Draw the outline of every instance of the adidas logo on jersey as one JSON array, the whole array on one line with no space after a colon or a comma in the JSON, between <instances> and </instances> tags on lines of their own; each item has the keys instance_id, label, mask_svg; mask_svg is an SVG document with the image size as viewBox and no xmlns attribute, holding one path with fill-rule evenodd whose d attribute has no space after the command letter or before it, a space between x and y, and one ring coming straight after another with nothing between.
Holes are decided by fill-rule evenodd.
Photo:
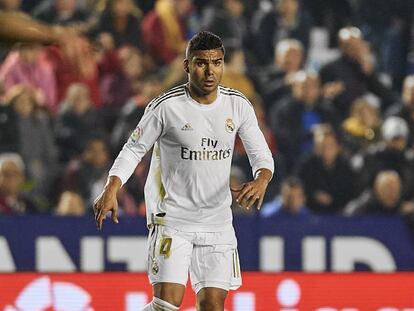
<instances>
[{"instance_id":1,"label":"adidas logo on jersey","mask_svg":"<svg viewBox=\"0 0 414 311\"><path fill-rule=\"evenodd\" d=\"M189 123L187 123L180 129L183 131L189 131L193 130L193 129Z\"/></svg>"}]
</instances>

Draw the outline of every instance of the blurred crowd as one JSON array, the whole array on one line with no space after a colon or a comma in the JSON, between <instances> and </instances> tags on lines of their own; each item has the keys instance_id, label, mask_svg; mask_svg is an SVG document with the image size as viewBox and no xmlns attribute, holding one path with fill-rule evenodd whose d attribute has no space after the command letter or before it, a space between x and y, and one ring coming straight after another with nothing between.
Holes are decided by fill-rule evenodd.
<instances>
[{"instance_id":1,"label":"blurred crowd","mask_svg":"<svg viewBox=\"0 0 414 311\"><path fill-rule=\"evenodd\" d=\"M62 25L79 35L78 48L82 50L81 55L64 52L60 46L25 43L0 46L0 214L23 214L38 213L79 216L91 213L92 202L102 189L112 162L141 117L150 100L171 87L184 83L187 78L182 66L187 39L200 30L209 30L222 37L226 50L226 66L222 84L243 92L251 101L276 163L276 173L271 183L260 215L264 217L286 214L301 217L311 214L330 214L351 215L371 213L399 214L414 220L414 2L410 0L229 0L216 1L186 0L44 0L40 1L0 0L0 10L30 15L37 20L53 25ZM121 215L146 215L142 192L150 160L147 155L119 194ZM236 140L230 183L236 187L251 178L251 170L242 143ZM258 214L252 209L247 211L233 204L234 214Z\"/></svg>"}]
</instances>

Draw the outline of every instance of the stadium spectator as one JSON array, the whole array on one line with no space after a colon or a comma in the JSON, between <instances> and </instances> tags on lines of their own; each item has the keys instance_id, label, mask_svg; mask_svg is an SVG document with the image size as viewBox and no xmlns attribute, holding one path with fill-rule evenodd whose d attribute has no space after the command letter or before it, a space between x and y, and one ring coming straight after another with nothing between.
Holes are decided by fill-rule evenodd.
<instances>
[{"instance_id":1,"label":"stadium spectator","mask_svg":"<svg viewBox=\"0 0 414 311\"><path fill-rule=\"evenodd\" d=\"M310 33L312 22L308 13L300 4L300 0L279 0L274 2L275 4L274 9L262 16L257 25L252 26L256 44L255 51L259 64L264 65L272 63L275 47L280 40L288 38L293 38L298 40L303 44L305 53L309 46Z\"/></svg>"},{"instance_id":2,"label":"stadium spectator","mask_svg":"<svg viewBox=\"0 0 414 311\"><path fill-rule=\"evenodd\" d=\"M358 98L352 103L350 116L343 121L342 126L344 137L344 145L347 150L353 154L364 151L369 146L378 142L380 138L381 115L377 104L367 98Z\"/></svg>"},{"instance_id":3,"label":"stadium spectator","mask_svg":"<svg viewBox=\"0 0 414 311\"><path fill-rule=\"evenodd\" d=\"M57 103L56 82L53 70L50 64L42 56L43 48L37 44L19 44L12 52L10 52L0 67L0 80L3 80L6 91L16 84L23 84L32 88L35 92L38 103L47 107L50 111L55 112Z\"/></svg>"},{"instance_id":4,"label":"stadium spectator","mask_svg":"<svg viewBox=\"0 0 414 311\"><path fill-rule=\"evenodd\" d=\"M364 214L399 214L402 201L402 181L399 174L397 172L389 170L379 171L375 178L373 186L364 192L357 198L349 203L344 210L344 214L350 216Z\"/></svg>"},{"instance_id":5,"label":"stadium spectator","mask_svg":"<svg viewBox=\"0 0 414 311\"><path fill-rule=\"evenodd\" d=\"M391 170L395 171L401 176L403 183L403 193L404 197L410 197L413 195L414 173L414 160L411 152L406 149L408 137L408 127L404 119L397 117L388 117L384 122L381 128L382 140L377 144L371 147L365 152L361 154L357 154L352 161L353 164L358 173L358 180L360 184L360 188L364 189L372 185L376 175L381 171L386 170Z\"/></svg>"},{"instance_id":6,"label":"stadium spectator","mask_svg":"<svg viewBox=\"0 0 414 311\"><path fill-rule=\"evenodd\" d=\"M192 0L158 0L155 5L155 8L146 15L142 22L142 32L146 48L157 64L162 66L172 63L177 57L181 57L185 50L186 46L186 41L189 29L188 20L192 7Z\"/></svg>"},{"instance_id":7,"label":"stadium spectator","mask_svg":"<svg viewBox=\"0 0 414 311\"><path fill-rule=\"evenodd\" d=\"M14 110L11 106L5 104L3 99L0 99L0 153L7 152L18 152L19 148L19 143L16 138L16 134L19 131L18 126L17 116ZM1 81L0 86L1 88Z\"/></svg>"},{"instance_id":8,"label":"stadium spectator","mask_svg":"<svg viewBox=\"0 0 414 311\"><path fill-rule=\"evenodd\" d=\"M363 38L360 30L355 27L346 27L339 30L339 47L341 51L341 55L336 59L323 66L320 72L321 78L323 83L332 82L342 82L344 86L343 90L334 96L334 101L336 108L340 111L342 118L348 117L350 106L355 99L364 95L369 92L374 94L380 99L381 109L383 111L394 102L395 98L391 89L384 85L379 78L378 74L374 67L373 56L366 41Z\"/></svg>"},{"instance_id":9,"label":"stadium spectator","mask_svg":"<svg viewBox=\"0 0 414 311\"><path fill-rule=\"evenodd\" d=\"M55 214L61 216L84 216L86 213L86 208L83 200L80 194L70 191L64 191L60 196L57 207L56 206Z\"/></svg>"},{"instance_id":10,"label":"stadium spectator","mask_svg":"<svg viewBox=\"0 0 414 311\"><path fill-rule=\"evenodd\" d=\"M203 9L203 16L201 22L201 28L215 33L221 37L225 46L241 49L244 47L244 43L247 33L247 23L243 15L245 7L244 0L226 0L222 1L213 1L213 4Z\"/></svg>"},{"instance_id":11,"label":"stadium spectator","mask_svg":"<svg viewBox=\"0 0 414 311\"><path fill-rule=\"evenodd\" d=\"M141 51L133 47L125 46L116 50L116 58L119 63L119 67L112 72L107 74L101 75L100 84L100 88L105 108L110 107L119 110L127 101L131 97L140 93L141 87L146 73L145 69L143 56ZM112 61L111 58L106 61Z\"/></svg>"},{"instance_id":12,"label":"stadium spectator","mask_svg":"<svg viewBox=\"0 0 414 311\"><path fill-rule=\"evenodd\" d=\"M132 46L143 50L144 46L140 29L141 25L142 13L140 9L134 4L133 0L111 0L106 1L105 8L100 17L97 27L93 32L99 34L106 33L111 35L117 48L125 45Z\"/></svg>"},{"instance_id":13,"label":"stadium spectator","mask_svg":"<svg viewBox=\"0 0 414 311\"><path fill-rule=\"evenodd\" d=\"M107 173L110 165L110 156L107 143L101 137L91 137L86 143L80 158L75 158L68 163L63 177L62 186L63 190L67 190L76 192L80 194L85 203L88 208L92 208L93 200L97 194L104 185L107 177Z\"/></svg>"},{"instance_id":14,"label":"stadium spectator","mask_svg":"<svg viewBox=\"0 0 414 311\"><path fill-rule=\"evenodd\" d=\"M403 86L402 97L402 102L398 102L392 105L386 112L386 116L396 116L404 119L409 127L409 131L408 146L414 146L414 75L410 75L405 78Z\"/></svg>"},{"instance_id":15,"label":"stadium spectator","mask_svg":"<svg viewBox=\"0 0 414 311\"><path fill-rule=\"evenodd\" d=\"M78 194L89 214L91 210L93 201L99 190L104 186L111 161L108 143L101 137L97 135L94 137L90 137L86 143L85 148L82 154L79 158L74 158L68 163L63 176L61 186L62 193L59 200L61 200L63 195L67 192ZM144 207L139 205L143 199L141 193L130 193L129 190L131 186L124 186L118 195L119 207L119 216L125 215L134 216L139 215L144 216L142 209ZM76 201L80 200L72 195L63 199ZM140 183L137 182L133 187L135 192ZM131 183L137 180L135 175L131 180ZM67 200L59 203L62 204L68 204ZM138 187L142 192L143 187ZM60 207L65 209L65 206Z\"/></svg>"},{"instance_id":16,"label":"stadium spectator","mask_svg":"<svg viewBox=\"0 0 414 311\"><path fill-rule=\"evenodd\" d=\"M64 49L55 46L51 46L46 49L46 59L50 62L55 73L57 89L57 98L59 103L63 99L66 94L68 87L73 83L83 83L88 86L94 106L99 107L102 105L101 95L99 89L99 75L97 59L92 49L92 46L86 38L79 38L72 44L77 44L78 53L66 53Z\"/></svg>"},{"instance_id":17,"label":"stadium spectator","mask_svg":"<svg viewBox=\"0 0 414 311\"><path fill-rule=\"evenodd\" d=\"M13 135L15 141L18 142L18 152L22 157L25 164L27 176L32 185L31 189L32 193L42 201L45 201L43 207L38 204L40 208L47 209L47 197L58 173L57 150L54 140L52 127L50 117L39 106L31 89L22 85L16 85L9 90L6 95L6 101L9 106L13 108L17 124L12 126L18 129Z\"/></svg>"},{"instance_id":18,"label":"stadium spectator","mask_svg":"<svg viewBox=\"0 0 414 311\"><path fill-rule=\"evenodd\" d=\"M354 2L355 18L367 41L369 41L377 57L378 69L390 75L392 79L394 89L399 90L401 89L403 79L406 73L407 59L407 53L409 49L412 20L412 13L414 9L414 2L410 0L400 0L396 1L380 0L365 0Z\"/></svg>"},{"instance_id":19,"label":"stadium spectator","mask_svg":"<svg viewBox=\"0 0 414 311\"><path fill-rule=\"evenodd\" d=\"M287 177L282 183L281 188L280 195L276 196L273 200L263 205L260 211L260 216L267 218L269 217L280 216L288 215L298 217L298 216L303 217L310 215L310 211L306 205L306 198L303 185L300 179L296 177Z\"/></svg>"},{"instance_id":20,"label":"stadium spectator","mask_svg":"<svg viewBox=\"0 0 414 311\"><path fill-rule=\"evenodd\" d=\"M77 0L53 0L47 2L43 1L38 7L33 10L33 16L41 21L45 22L49 24L58 24L67 26L71 26L77 23L86 21L87 15L83 12L77 8Z\"/></svg>"},{"instance_id":21,"label":"stadium spectator","mask_svg":"<svg viewBox=\"0 0 414 311\"><path fill-rule=\"evenodd\" d=\"M293 81L294 74L302 68L304 55L303 46L297 39L284 39L279 41L275 49L274 58L272 65L268 65L258 68L252 72L254 80L259 92L262 96L266 111L268 111L271 107L279 104L284 97L291 95L291 85Z\"/></svg>"},{"instance_id":22,"label":"stadium spectator","mask_svg":"<svg viewBox=\"0 0 414 311\"><path fill-rule=\"evenodd\" d=\"M321 89L319 77L314 73L301 71L294 75L294 80L292 88L292 97L288 97L281 103L271 109L269 117L270 119L270 126L275 134L279 149L285 158L288 170L288 172L292 169L296 161L303 155L309 153L312 149L312 128L316 125L322 123L331 123L337 127L338 120L336 113L331 104L323 99L321 95Z\"/></svg>"},{"instance_id":23,"label":"stadium spectator","mask_svg":"<svg viewBox=\"0 0 414 311\"><path fill-rule=\"evenodd\" d=\"M340 212L344 207L356 194L356 190L355 186L356 180L356 176L352 170L348 160L343 154L337 137L332 127L326 124L321 124L316 126L313 132L314 146L314 150L312 154L307 157L298 165L297 172L304 184L308 205L311 210L317 213L324 213L331 214Z\"/></svg>"},{"instance_id":24,"label":"stadium spectator","mask_svg":"<svg viewBox=\"0 0 414 311\"><path fill-rule=\"evenodd\" d=\"M5 215L32 213L36 212L36 207L30 197L26 193L22 192L22 188L25 181L25 167L22 159L17 153L2 153L0 156L0 215Z\"/></svg>"},{"instance_id":25,"label":"stadium spectator","mask_svg":"<svg viewBox=\"0 0 414 311\"><path fill-rule=\"evenodd\" d=\"M302 2L304 6L309 12L312 18L315 27L322 27L327 30L329 37L329 48L336 48L338 44L338 39L337 34L339 30L347 25L352 24L353 16L353 5L352 1L346 0L337 0L333 1L329 0L303 0ZM363 2L361 1L354 1L357 2Z\"/></svg>"},{"instance_id":26,"label":"stadium spectator","mask_svg":"<svg viewBox=\"0 0 414 311\"><path fill-rule=\"evenodd\" d=\"M68 202L76 201L74 204L80 200L88 212L90 212L94 199L98 192L104 185L107 177L107 173L111 160L107 142L104 138L99 135L89 138L82 153L79 157L75 157L69 162L64 171L60 186L61 193L59 199L58 210L59 204L63 204L62 209L70 208L75 213L79 213L79 207L70 207ZM119 216L125 215L134 216L139 215L144 217L146 212L141 209L146 207L141 205L143 198L143 184L146 182L139 179L139 173L146 174L148 170L148 165L143 164L139 166L133 176L118 194L119 208ZM65 193L70 193L71 195L65 197ZM80 198L75 197L80 195Z\"/></svg>"},{"instance_id":27,"label":"stadium spectator","mask_svg":"<svg viewBox=\"0 0 414 311\"><path fill-rule=\"evenodd\" d=\"M61 161L66 162L76 156L80 155L90 135L93 135L102 131L103 126L102 121L97 110L93 106L87 86L80 83L73 83L68 89L66 97L61 105L61 110L56 120L55 133L57 142L59 149L59 157Z\"/></svg>"},{"instance_id":28,"label":"stadium spectator","mask_svg":"<svg viewBox=\"0 0 414 311\"><path fill-rule=\"evenodd\" d=\"M245 55L241 48L227 48L225 57L226 65L226 69L223 75L221 83L223 85L237 90L243 93L250 101L255 102L257 97L255 87L251 79L247 76L246 72L246 68Z\"/></svg>"}]
</instances>

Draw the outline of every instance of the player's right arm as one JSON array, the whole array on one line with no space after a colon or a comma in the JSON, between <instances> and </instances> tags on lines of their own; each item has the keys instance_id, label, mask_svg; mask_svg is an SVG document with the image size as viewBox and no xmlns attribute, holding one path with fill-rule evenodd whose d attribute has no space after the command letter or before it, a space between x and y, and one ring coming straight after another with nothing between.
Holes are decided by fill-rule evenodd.
<instances>
[{"instance_id":1,"label":"player's right arm","mask_svg":"<svg viewBox=\"0 0 414 311\"><path fill-rule=\"evenodd\" d=\"M120 178L116 176L109 176L106 184L101 194L97 198L94 203L95 220L97 224L97 228L100 230L102 227L102 221L106 218L106 214L110 211L112 212L111 218L114 223L118 223L118 209L117 194L122 185L122 182Z\"/></svg>"},{"instance_id":2,"label":"player's right arm","mask_svg":"<svg viewBox=\"0 0 414 311\"><path fill-rule=\"evenodd\" d=\"M117 194L122 185L126 183L143 157L152 147L157 140L161 135L163 131L163 124L161 120L161 113L159 108L156 112L149 105L147 110L138 125L133 132L114 162L109 172L109 176L106 184L102 192L95 201L94 208L95 219L98 229L102 229L102 225L107 213L111 211L113 222L118 223L117 217L118 213Z\"/></svg>"}]
</instances>

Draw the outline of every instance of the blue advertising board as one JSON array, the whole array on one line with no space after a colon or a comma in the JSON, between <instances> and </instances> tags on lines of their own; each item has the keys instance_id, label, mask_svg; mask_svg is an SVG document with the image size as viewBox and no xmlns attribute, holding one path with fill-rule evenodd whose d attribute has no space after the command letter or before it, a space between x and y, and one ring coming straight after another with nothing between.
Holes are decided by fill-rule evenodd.
<instances>
[{"instance_id":1,"label":"blue advertising board","mask_svg":"<svg viewBox=\"0 0 414 311\"><path fill-rule=\"evenodd\" d=\"M312 272L335 271L345 272L365 270L386 272L399 271L414 271L414 245L411 231L399 216L368 216L347 218L336 216L311 216L306 218L282 217L270 219L262 219L258 217L235 217L234 224L237 236L242 270L261 271L308 271ZM100 232L96 228L93 217L79 218L51 216L32 216L10 217L1 216L0 221L0 272L26 271L59 272L146 271L146 239L147 231L144 218L121 218L118 226L107 221Z\"/></svg>"}]
</instances>

